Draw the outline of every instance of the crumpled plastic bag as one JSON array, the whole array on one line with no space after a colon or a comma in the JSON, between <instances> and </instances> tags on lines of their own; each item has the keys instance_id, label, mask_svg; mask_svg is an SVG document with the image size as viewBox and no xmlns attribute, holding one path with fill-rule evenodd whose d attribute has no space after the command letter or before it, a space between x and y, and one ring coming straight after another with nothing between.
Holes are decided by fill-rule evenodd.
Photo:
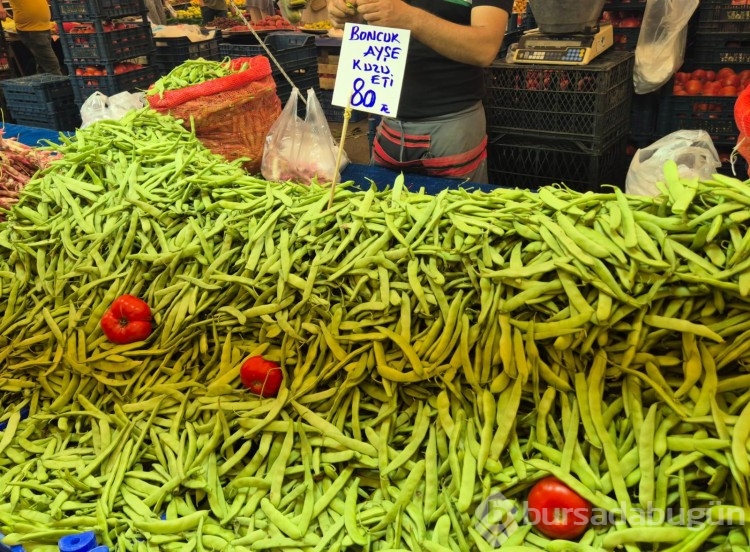
<instances>
[{"instance_id":1,"label":"crumpled plastic bag","mask_svg":"<svg viewBox=\"0 0 750 552\"><path fill-rule=\"evenodd\" d=\"M304 120L298 116L297 105L300 92L297 88L293 88L292 92L278 119L271 127L266 138L261 167L261 173L267 181L292 181L308 185L315 179L320 183L333 181L337 169L336 164L339 148L332 136L325 115L313 88L309 89L307 94L306 115ZM342 150L339 172L349 164L348 156Z\"/></svg>"},{"instance_id":2,"label":"crumpled plastic bag","mask_svg":"<svg viewBox=\"0 0 750 552\"><path fill-rule=\"evenodd\" d=\"M80 109L82 123L80 128L82 129L99 120L118 120L125 116L129 111L139 109L146 105L145 95L141 93L134 94L126 91L108 97L103 93L96 91L87 98Z\"/></svg>"},{"instance_id":3,"label":"crumpled plastic bag","mask_svg":"<svg viewBox=\"0 0 750 552\"><path fill-rule=\"evenodd\" d=\"M664 180L664 165L667 160L673 160L677 165L680 177L686 179L710 179L721 165L720 158L709 134L702 130L681 130L672 133L662 138L645 148L638 149L631 163L626 178L626 193L634 195L655 196L661 194L656 183Z\"/></svg>"},{"instance_id":4,"label":"crumpled plastic bag","mask_svg":"<svg viewBox=\"0 0 750 552\"><path fill-rule=\"evenodd\" d=\"M635 93L646 94L662 87L683 64L686 47L688 23L699 4L699 0L647 0L635 53L635 63L633 76Z\"/></svg>"}]
</instances>

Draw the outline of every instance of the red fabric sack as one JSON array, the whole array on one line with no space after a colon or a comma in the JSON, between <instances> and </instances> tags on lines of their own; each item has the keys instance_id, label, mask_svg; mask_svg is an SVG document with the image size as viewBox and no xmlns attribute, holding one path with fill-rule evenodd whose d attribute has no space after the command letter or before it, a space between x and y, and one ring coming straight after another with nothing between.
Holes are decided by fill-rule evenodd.
<instances>
[{"instance_id":1,"label":"red fabric sack","mask_svg":"<svg viewBox=\"0 0 750 552\"><path fill-rule=\"evenodd\" d=\"M278 98L269 60L263 56L231 59L232 69L238 71L230 75L181 89L166 91L162 96L155 94L148 97L149 105L156 110L182 120L185 127L190 128L192 118L197 137L212 151L225 157L230 161L241 157L248 158L243 167L249 172L259 174L266 134L281 112L281 102Z\"/></svg>"}]
</instances>

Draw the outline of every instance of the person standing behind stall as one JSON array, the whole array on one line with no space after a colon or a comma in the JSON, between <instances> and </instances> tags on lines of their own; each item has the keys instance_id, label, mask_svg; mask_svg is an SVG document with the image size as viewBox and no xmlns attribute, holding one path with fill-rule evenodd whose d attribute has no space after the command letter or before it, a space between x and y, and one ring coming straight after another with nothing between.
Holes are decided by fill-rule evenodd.
<instances>
[{"instance_id":1,"label":"person standing behind stall","mask_svg":"<svg viewBox=\"0 0 750 552\"><path fill-rule=\"evenodd\" d=\"M467 179L479 183L488 183L486 122L482 99L484 93L483 68L491 64L500 50L514 0L329 0L329 15L335 26L341 27L347 22L362 22L380 26L411 30L398 114L383 116L373 144L372 163L396 170L419 173L439 177Z\"/></svg>"},{"instance_id":2,"label":"person standing behind stall","mask_svg":"<svg viewBox=\"0 0 750 552\"><path fill-rule=\"evenodd\" d=\"M38 72L62 75L61 66L52 46L51 29L51 14L47 0L9 0L13 15L17 35L22 44L30 51L35 60ZM0 20L4 20L9 16L0 2Z\"/></svg>"},{"instance_id":3,"label":"person standing behind stall","mask_svg":"<svg viewBox=\"0 0 750 552\"><path fill-rule=\"evenodd\" d=\"M201 0L200 7L203 25L207 25L217 17L227 17L228 13L228 9L227 0Z\"/></svg>"}]
</instances>

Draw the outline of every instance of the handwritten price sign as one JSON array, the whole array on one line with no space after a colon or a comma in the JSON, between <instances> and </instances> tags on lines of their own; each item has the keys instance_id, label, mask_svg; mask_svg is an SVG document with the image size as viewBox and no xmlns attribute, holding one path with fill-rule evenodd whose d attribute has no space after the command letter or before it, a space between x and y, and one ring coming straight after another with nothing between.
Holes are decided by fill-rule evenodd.
<instances>
[{"instance_id":1,"label":"handwritten price sign","mask_svg":"<svg viewBox=\"0 0 750 552\"><path fill-rule=\"evenodd\" d=\"M393 117L397 116L410 34L410 31L376 26L347 23L345 26L335 84L332 104L343 108L349 105L355 110Z\"/></svg>"}]
</instances>

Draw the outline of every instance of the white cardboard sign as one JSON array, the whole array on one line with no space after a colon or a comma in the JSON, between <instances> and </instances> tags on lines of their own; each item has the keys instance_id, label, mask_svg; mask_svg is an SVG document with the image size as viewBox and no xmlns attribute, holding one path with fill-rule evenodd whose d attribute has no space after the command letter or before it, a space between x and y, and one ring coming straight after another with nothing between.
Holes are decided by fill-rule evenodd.
<instances>
[{"instance_id":1,"label":"white cardboard sign","mask_svg":"<svg viewBox=\"0 0 750 552\"><path fill-rule=\"evenodd\" d=\"M333 105L345 107L349 104L352 109L392 117L397 116L410 34L408 30L360 24L348 23L345 26L332 101Z\"/></svg>"}]
</instances>

